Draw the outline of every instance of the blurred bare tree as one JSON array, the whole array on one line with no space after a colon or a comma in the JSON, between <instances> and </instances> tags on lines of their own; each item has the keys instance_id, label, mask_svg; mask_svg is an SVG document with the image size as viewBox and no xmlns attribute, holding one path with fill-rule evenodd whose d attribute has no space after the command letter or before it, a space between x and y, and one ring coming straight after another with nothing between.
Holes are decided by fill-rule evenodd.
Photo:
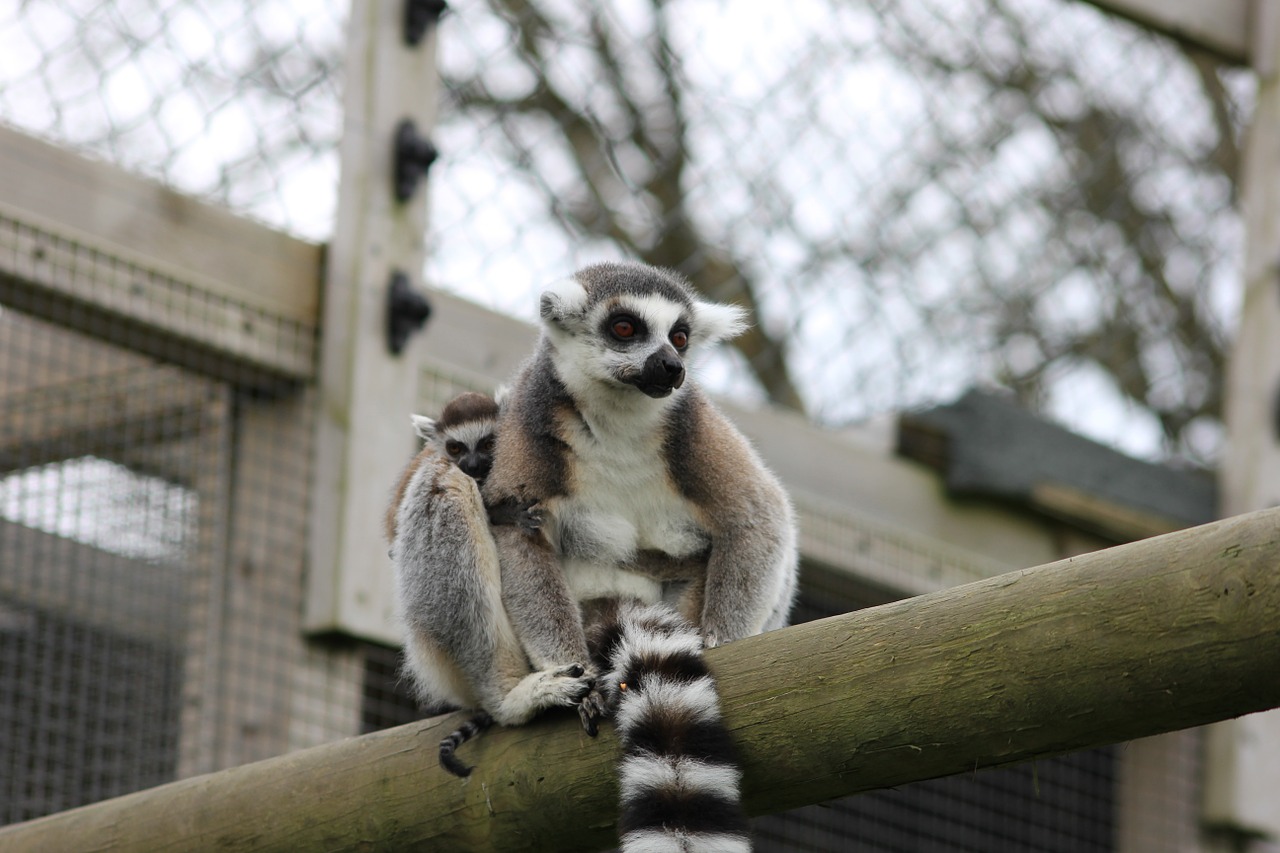
<instances>
[{"instance_id":1,"label":"blurred bare tree","mask_svg":"<svg viewBox=\"0 0 1280 853\"><path fill-rule=\"evenodd\" d=\"M628 254L649 263L681 270L709 297L739 303L758 315L757 292L749 268L700 227L689 209L688 170L691 154L681 63L670 38L671 4L653 0L643 31L632 31L604 5L582 4L577 10L582 18L569 26L549 9L526 0L493 0L492 8L510 27L514 55L529 82L518 91L503 94L484 74L449 81L459 110L489 113L505 133L517 162L528 165L545 191L548 209L567 229L610 239ZM770 399L789 408L804 409L802 397L789 376L785 339L756 326L735 340ZM554 79L552 57L569 37L590 51L595 85L585 92ZM571 176L539 172L548 158L535 148L554 144L572 165ZM539 129L557 138L522 132L530 118L539 119Z\"/></svg>"},{"instance_id":2,"label":"blurred bare tree","mask_svg":"<svg viewBox=\"0 0 1280 853\"><path fill-rule=\"evenodd\" d=\"M707 296L743 303L765 319L739 347L770 400L835 420L888 406L919 404L960 380L1002 383L1032 406L1042 406L1064 375L1099 370L1122 396L1157 419L1167 453L1205 463L1216 453L1221 382L1237 236L1234 184L1242 106L1216 63L1075 4L891 0L801 8L809 19L799 35L778 27L793 43L778 69L744 63L720 80L703 69L715 26L769 39L769 20L750 25L732 3L703 16L680 2L566 4L545 0L485 0L483 7L459 6L467 27L485 33L483 53L445 69L454 112L445 118L501 131L506 156L532 178L547 212L575 239L602 239L634 258L683 270ZM832 107L830 94L860 83L895 90L910 90L882 114L848 120L860 106ZM734 91L740 78L753 78L759 99L747 106ZM829 208L816 224L804 209L814 198ZM897 133L876 132L879 121L898 124Z\"/></svg>"}]
</instances>

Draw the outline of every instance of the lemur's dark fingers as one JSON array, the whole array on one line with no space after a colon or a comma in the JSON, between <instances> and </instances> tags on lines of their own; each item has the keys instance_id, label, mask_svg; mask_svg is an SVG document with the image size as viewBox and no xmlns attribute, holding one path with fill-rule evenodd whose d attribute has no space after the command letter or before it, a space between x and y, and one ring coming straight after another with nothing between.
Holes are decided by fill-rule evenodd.
<instances>
[{"instance_id":1,"label":"lemur's dark fingers","mask_svg":"<svg viewBox=\"0 0 1280 853\"><path fill-rule=\"evenodd\" d=\"M591 711L585 699L578 708L580 718L583 728L587 735L593 738L598 735L598 725L597 723L599 716Z\"/></svg>"}]
</instances>

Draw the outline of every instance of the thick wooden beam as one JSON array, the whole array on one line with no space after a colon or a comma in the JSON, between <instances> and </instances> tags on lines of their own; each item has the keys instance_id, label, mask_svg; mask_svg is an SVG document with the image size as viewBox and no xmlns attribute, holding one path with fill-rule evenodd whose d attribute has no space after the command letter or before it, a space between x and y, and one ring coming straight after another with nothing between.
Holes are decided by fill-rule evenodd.
<instances>
[{"instance_id":1,"label":"thick wooden beam","mask_svg":"<svg viewBox=\"0 0 1280 853\"><path fill-rule=\"evenodd\" d=\"M853 793L1175 730L1280 705L1280 509L1268 510L734 643L707 654L721 684L726 716L743 754L746 804L752 813L768 813ZM492 731L464 749L479 768L466 782L449 776L436 765L436 744L458 719L442 717L180 782L0 830L0 848L11 853L50 850L118 851L469 850L593 850L613 843L615 740L607 730L596 742L583 736L574 716L563 714L519 729Z\"/></svg>"},{"instance_id":2,"label":"thick wooden beam","mask_svg":"<svg viewBox=\"0 0 1280 853\"><path fill-rule=\"evenodd\" d=\"M1248 64L1250 57L1250 26L1255 3L1265 3L1271 0L1085 0L1093 5L1157 31L1216 54L1233 63Z\"/></svg>"},{"instance_id":3,"label":"thick wooden beam","mask_svg":"<svg viewBox=\"0 0 1280 853\"><path fill-rule=\"evenodd\" d=\"M322 247L290 236L106 163L96 161L14 130L0 127L0 203L33 221L53 223L110 253L115 248L156 267L198 274L218 295L314 326L319 317Z\"/></svg>"}]
</instances>

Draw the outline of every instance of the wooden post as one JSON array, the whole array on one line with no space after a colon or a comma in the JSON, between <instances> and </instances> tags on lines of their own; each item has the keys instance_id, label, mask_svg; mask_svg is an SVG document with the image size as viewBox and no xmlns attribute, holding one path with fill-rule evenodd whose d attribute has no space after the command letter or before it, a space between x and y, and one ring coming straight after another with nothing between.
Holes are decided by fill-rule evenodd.
<instances>
[{"instance_id":1,"label":"wooden post","mask_svg":"<svg viewBox=\"0 0 1280 853\"><path fill-rule=\"evenodd\" d=\"M305 625L312 632L339 632L391 642L399 639L388 635L391 574L380 532L389 489L416 446L408 418L416 402L419 369L413 348L395 356L387 348L387 294L393 270L403 271L411 284L418 282L423 268L426 218L425 183L403 202L394 193L394 144L398 124L410 118L422 134L431 128L436 112L435 27L417 47L404 43L404 3L353 0L348 28L348 50L345 62L344 121L337 223L327 258L317 411L318 417Z\"/></svg>"},{"instance_id":2,"label":"wooden post","mask_svg":"<svg viewBox=\"0 0 1280 853\"><path fill-rule=\"evenodd\" d=\"M1221 471L1221 509L1224 516L1280 505L1280 3L1260 2L1254 4L1252 59L1258 78L1257 102L1246 142L1241 180L1246 237L1245 276L1240 325L1227 373L1225 418L1228 444ZM1205 820L1245 834L1280 840L1280 811L1275 802L1280 787L1280 714L1269 712L1211 728L1206 747Z\"/></svg>"},{"instance_id":3,"label":"wooden post","mask_svg":"<svg viewBox=\"0 0 1280 853\"><path fill-rule=\"evenodd\" d=\"M721 684L726 717L742 754L747 810L758 815L854 793L1186 728L1280 705L1280 509L1272 509L741 641L707 653ZM478 769L464 782L438 768L436 746L458 717L442 717L262 761L0 829L0 848L9 853L50 850L147 851L440 850L593 850L614 843L616 743L608 727L597 741L587 738L567 712L518 729L492 730L464 748Z\"/></svg>"}]
</instances>

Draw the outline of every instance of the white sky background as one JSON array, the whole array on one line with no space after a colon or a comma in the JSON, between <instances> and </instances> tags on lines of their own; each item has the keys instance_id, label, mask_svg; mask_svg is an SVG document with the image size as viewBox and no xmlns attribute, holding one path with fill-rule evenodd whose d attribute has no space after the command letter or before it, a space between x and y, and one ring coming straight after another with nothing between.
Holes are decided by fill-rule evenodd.
<instances>
[{"instance_id":1,"label":"white sky background","mask_svg":"<svg viewBox=\"0 0 1280 853\"><path fill-rule=\"evenodd\" d=\"M1019 193L1057 167L1052 140L1011 113L1009 133L989 159L914 193L895 233L875 235L877 206L897 178L921 167L920 128L942 124L961 137L980 126L968 118L987 105L982 90L955 79L943 100L886 48L878 19L860 5L808 0L785 4L680 0L675 38L687 80L691 143L690 206L711 235L746 259L759 280L766 328L792 333L792 369L817 417L837 424L906 406L948 401L992 369L968 344L983 324L969 309L974 264L986 264L1005 277L1036 261L1047 226L1031 211L1003 218L978 238L958 217L957 197L985 199L989 211L1017 210ZM337 179L336 142L341 123L340 80L308 73L316 56L341 56L343 4L340 0L121 0L23 4L19 18L0 10L0 121L58 139L314 239L324 239L332 225ZM443 154L432 175L428 281L517 316L531 320L538 286L585 262L618 255L612 245L565 232L547 218L541 193L510 165L499 130L446 117L435 139ZM1180 92L1196 84L1147 44L1099 25L1100 13L1081 4L1062 15L1059 4L1040 0L1021 5L1047 22L1032 50L1054 52L1079 46L1063 34L1088 33L1088 57L1073 67L1119 99L1141 99L1148 119L1162 134L1193 136L1206 122L1188 121ZM1080 367L1057 376L1047 410L1076 430L1143 457L1160 452L1160 436L1154 420L1126 404L1101 372ZM483 63L494 85L520 90L524 80L501 55L506 32L472 2L457 0L441 25L440 62L454 74ZM231 70L261 65L250 51L260 41L278 54L304 109L292 110L231 76ZM990 53L1013 49L999 31L972 17L970 3L920 4L920 15L947 14L946 27L981 38L956 40ZM1177 162L1152 171L1151 195L1179 208L1187 228L1214 190L1180 180ZM1058 282L1052 299L1061 322L1088 322L1100 284L1069 279ZM1237 307L1234 234L1222 234L1227 259L1206 296L1229 329ZM724 351L701 367L708 385L749 399L760 396L734 356ZM556 77L589 92L593 69L568 46L557 54ZM872 278L859 254L885 246L914 246L914 263L885 266ZM647 26L648 2L619 0L613 15L639 32ZM814 268L815 245L845 256ZM1080 94L1065 80L1055 95L1068 103Z\"/></svg>"}]
</instances>

